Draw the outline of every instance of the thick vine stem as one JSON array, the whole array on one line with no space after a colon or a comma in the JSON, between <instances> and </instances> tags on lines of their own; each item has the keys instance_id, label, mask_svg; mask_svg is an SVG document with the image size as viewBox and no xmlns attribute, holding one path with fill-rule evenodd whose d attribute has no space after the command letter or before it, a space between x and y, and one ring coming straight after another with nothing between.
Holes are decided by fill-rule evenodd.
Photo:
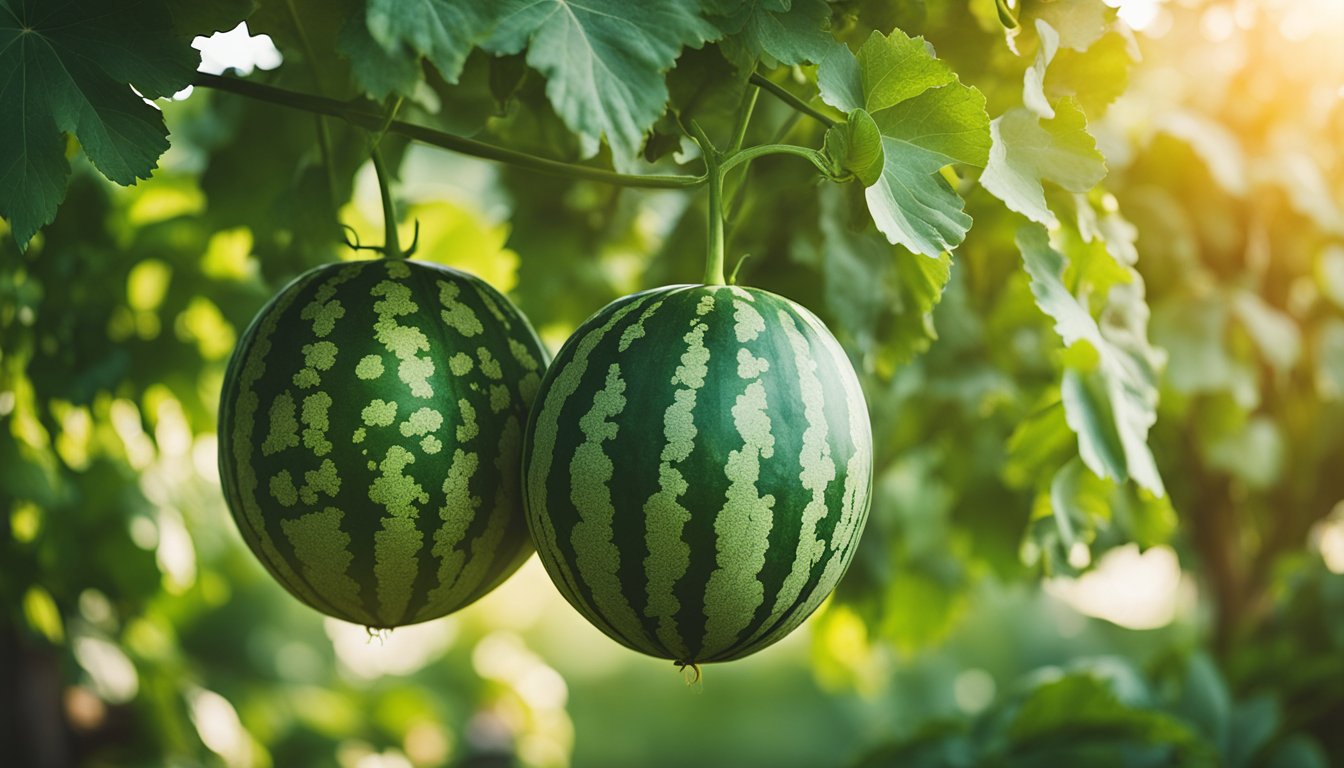
<instances>
[{"instance_id":1,"label":"thick vine stem","mask_svg":"<svg viewBox=\"0 0 1344 768\"><path fill-rule=\"evenodd\" d=\"M238 78L198 73L193 81L196 86L216 89L298 110L336 117L371 131L385 130L420 142L471 156L512 165L539 172L630 187L672 189L697 187L707 182L706 176L625 174L609 170L548 159L458 136L423 126L396 120L386 122L385 116L354 103L292 91Z\"/></svg>"},{"instance_id":2,"label":"thick vine stem","mask_svg":"<svg viewBox=\"0 0 1344 768\"><path fill-rule=\"evenodd\" d=\"M731 154L723 159L722 168L724 174L742 163L747 163L759 157L771 154L787 154L801 157L808 160L826 177L832 179L836 178L825 155L816 149L787 144L767 144L747 148Z\"/></svg>"},{"instance_id":3,"label":"thick vine stem","mask_svg":"<svg viewBox=\"0 0 1344 768\"><path fill-rule=\"evenodd\" d=\"M704 285L725 285L724 271L725 251L723 198L723 175L726 169L721 163L720 153L700 126L692 120L691 129L694 139L699 145L705 161L708 183L708 233L705 271L703 281Z\"/></svg>"},{"instance_id":4,"label":"thick vine stem","mask_svg":"<svg viewBox=\"0 0 1344 768\"><path fill-rule=\"evenodd\" d=\"M750 76L749 82L765 90L794 109L815 119L820 122L828 128L837 125L840 121L813 107L778 84L754 71Z\"/></svg>"}]
</instances>

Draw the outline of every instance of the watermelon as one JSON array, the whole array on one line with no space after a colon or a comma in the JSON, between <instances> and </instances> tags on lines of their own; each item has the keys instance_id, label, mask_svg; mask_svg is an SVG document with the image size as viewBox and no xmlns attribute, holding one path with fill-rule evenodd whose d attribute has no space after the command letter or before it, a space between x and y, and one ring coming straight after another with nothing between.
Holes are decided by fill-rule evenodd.
<instances>
[{"instance_id":1,"label":"watermelon","mask_svg":"<svg viewBox=\"0 0 1344 768\"><path fill-rule=\"evenodd\" d=\"M862 391L846 355L821 321L803 307L769 292L733 286L672 286L639 293L614 302L586 321L564 346L543 379L524 443L523 474L527 520L542 563L564 597L601 631L628 648L685 665L738 659L779 641L812 613L841 579L855 551L868 513L872 470L871 427Z\"/></svg>"},{"instance_id":2,"label":"watermelon","mask_svg":"<svg viewBox=\"0 0 1344 768\"><path fill-rule=\"evenodd\" d=\"M434 619L471 603L508 577L531 553L521 502L519 459L528 410L548 357L528 322L506 298L476 277L452 269L415 261L387 260L328 264L301 275L270 301L250 324L230 360L222 392L219 420L219 467L225 498L245 541L275 579L301 601L326 614L373 628L388 628Z\"/></svg>"}]
</instances>

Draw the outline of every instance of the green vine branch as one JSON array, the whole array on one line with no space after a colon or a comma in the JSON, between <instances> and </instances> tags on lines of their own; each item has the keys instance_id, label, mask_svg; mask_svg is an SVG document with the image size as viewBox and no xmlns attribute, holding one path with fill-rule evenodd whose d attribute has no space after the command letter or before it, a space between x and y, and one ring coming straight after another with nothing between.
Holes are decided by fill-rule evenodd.
<instances>
[{"instance_id":1,"label":"green vine branch","mask_svg":"<svg viewBox=\"0 0 1344 768\"><path fill-rule=\"evenodd\" d=\"M808 160L827 178L834 178L834 173L829 161L822 152L810 148L787 144L768 144L750 147L733 153L723 159L723 169L725 173L742 164L747 163L759 157L772 154L783 154L801 157Z\"/></svg>"},{"instance_id":2,"label":"green vine branch","mask_svg":"<svg viewBox=\"0 0 1344 768\"><path fill-rule=\"evenodd\" d=\"M750 83L761 88L802 114L806 114L829 128L841 122L817 109L773 81L754 71L750 77Z\"/></svg>"},{"instance_id":3,"label":"green vine branch","mask_svg":"<svg viewBox=\"0 0 1344 768\"><path fill-rule=\"evenodd\" d=\"M377 143L385 133L394 133L419 142L471 156L541 172L629 187L675 189L687 189L709 184L709 222L704 284L724 285L724 176L730 171L768 154L790 154L807 160L826 178L839 181L829 161L820 150L790 144L774 143L743 148L747 127L760 90L766 90L798 111L830 126L838 123L773 82L753 72L727 151L718 150L700 126L692 122L689 132L702 150L707 170L701 175L628 174L545 158L394 119L396 108L381 115L364 102L340 100L294 91L239 78L199 73L194 84L285 107L338 118L371 132L374 137L372 156L382 198L386 241L380 249L390 258L405 258L398 241L397 221L386 169Z\"/></svg>"},{"instance_id":4,"label":"green vine branch","mask_svg":"<svg viewBox=\"0 0 1344 768\"><path fill-rule=\"evenodd\" d=\"M398 120L386 122L386 130L419 142L484 159L513 165L534 171L631 187L672 189L697 187L708 181L706 176L625 174L609 170L548 159ZM289 108L339 118L371 132L384 129L385 117L359 103L344 101L306 94L238 78L199 73L193 83L198 86L224 91Z\"/></svg>"}]
</instances>

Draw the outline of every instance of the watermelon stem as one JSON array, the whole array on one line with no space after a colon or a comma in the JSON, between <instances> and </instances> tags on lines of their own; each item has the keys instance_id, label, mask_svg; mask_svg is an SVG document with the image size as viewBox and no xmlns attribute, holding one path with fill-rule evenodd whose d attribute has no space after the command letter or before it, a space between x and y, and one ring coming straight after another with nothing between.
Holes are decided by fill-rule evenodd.
<instances>
[{"instance_id":1,"label":"watermelon stem","mask_svg":"<svg viewBox=\"0 0 1344 768\"><path fill-rule=\"evenodd\" d=\"M394 201L391 194L388 175L379 146L375 144L372 150L371 155L381 198L385 233L383 246L381 250L385 258L396 259L406 258L409 254L401 250L397 226L398 222Z\"/></svg>"},{"instance_id":2,"label":"watermelon stem","mask_svg":"<svg viewBox=\"0 0 1344 768\"><path fill-rule=\"evenodd\" d=\"M706 167L706 176L708 180L708 216L706 260L703 281L704 285L725 285L724 272L724 249L723 179L724 169L721 164L722 156L703 129L695 121L691 121L691 130L695 141L700 146Z\"/></svg>"}]
</instances>

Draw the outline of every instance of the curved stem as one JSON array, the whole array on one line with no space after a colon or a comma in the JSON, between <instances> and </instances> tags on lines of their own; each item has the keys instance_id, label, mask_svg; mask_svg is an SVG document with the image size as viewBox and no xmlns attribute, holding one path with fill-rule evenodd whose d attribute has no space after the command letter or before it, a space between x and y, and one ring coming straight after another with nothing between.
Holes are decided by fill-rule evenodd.
<instances>
[{"instance_id":1,"label":"curved stem","mask_svg":"<svg viewBox=\"0 0 1344 768\"><path fill-rule=\"evenodd\" d=\"M419 125L394 120L386 124L386 130L417 141L475 157L513 165L534 171L631 187L672 189L697 187L708 181L706 176L625 174L609 170L548 159L458 136ZM384 128L385 116L360 104L301 93L238 78L198 73L193 81L196 86L216 89L294 109L341 118L354 125L376 132Z\"/></svg>"},{"instance_id":2,"label":"curved stem","mask_svg":"<svg viewBox=\"0 0 1344 768\"><path fill-rule=\"evenodd\" d=\"M741 149L750 120L759 96L760 88L754 85L749 87L744 99L743 105L738 114L732 141L730 145L730 152L735 152Z\"/></svg>"},{"instance_id":3,"label":"curved stem","mask_svg":"<svg viewBox=\"0 0 1344 768\"><path fill-rule=\"evenodd\" d=\"M393 199L390 192L389 179L383 159L380 147L375 144L372 150L371 155L378 183L382 206L385 233L383 251L385 258L394 258L399 259L407 257L399 245L398 222Z\"/></svg>"},{"instance_id":4,"label":"curved stem","mask_svg":"<svg viewBox=\"0 0 1344 768\"><path fill-rule=\"evenodd\" d=\"M700 147L706 164L706 175L708 179L708 212L706 261L703 281L704 285L725 285L724 272L724 253L725 249L723 203L723 175L726 169L721 163L721 156L701 127L692 120L691 127L693 137Z\"/></svg>"},{"instance_id":5,"label":"curved stem","mask_svg":"<svg viewBox=\"0 0 1344 768\"><path fill-rule=\"evenodd\" d=\"M752 160L765 155L776 154L787 154L801 157L808 160L824 175L831 179L832 172L824 155L820 152L814 149L788 144L770 144L751 147L731 154L723 160L722 169L725 173L740 164L748 163Z\"/></svg>"},{"instance_id":6,"label":"curved stem","mask_svg":"<svg viewBox=\"0 0 1344 768\"><path fill-rule=\"evenodd\" d=\"M767 91L794 109L819 121L828 128L837 124L838 120L813 107L778 84L758 73L752 72L749 82Z\"/></svg>"}]
</instances>

